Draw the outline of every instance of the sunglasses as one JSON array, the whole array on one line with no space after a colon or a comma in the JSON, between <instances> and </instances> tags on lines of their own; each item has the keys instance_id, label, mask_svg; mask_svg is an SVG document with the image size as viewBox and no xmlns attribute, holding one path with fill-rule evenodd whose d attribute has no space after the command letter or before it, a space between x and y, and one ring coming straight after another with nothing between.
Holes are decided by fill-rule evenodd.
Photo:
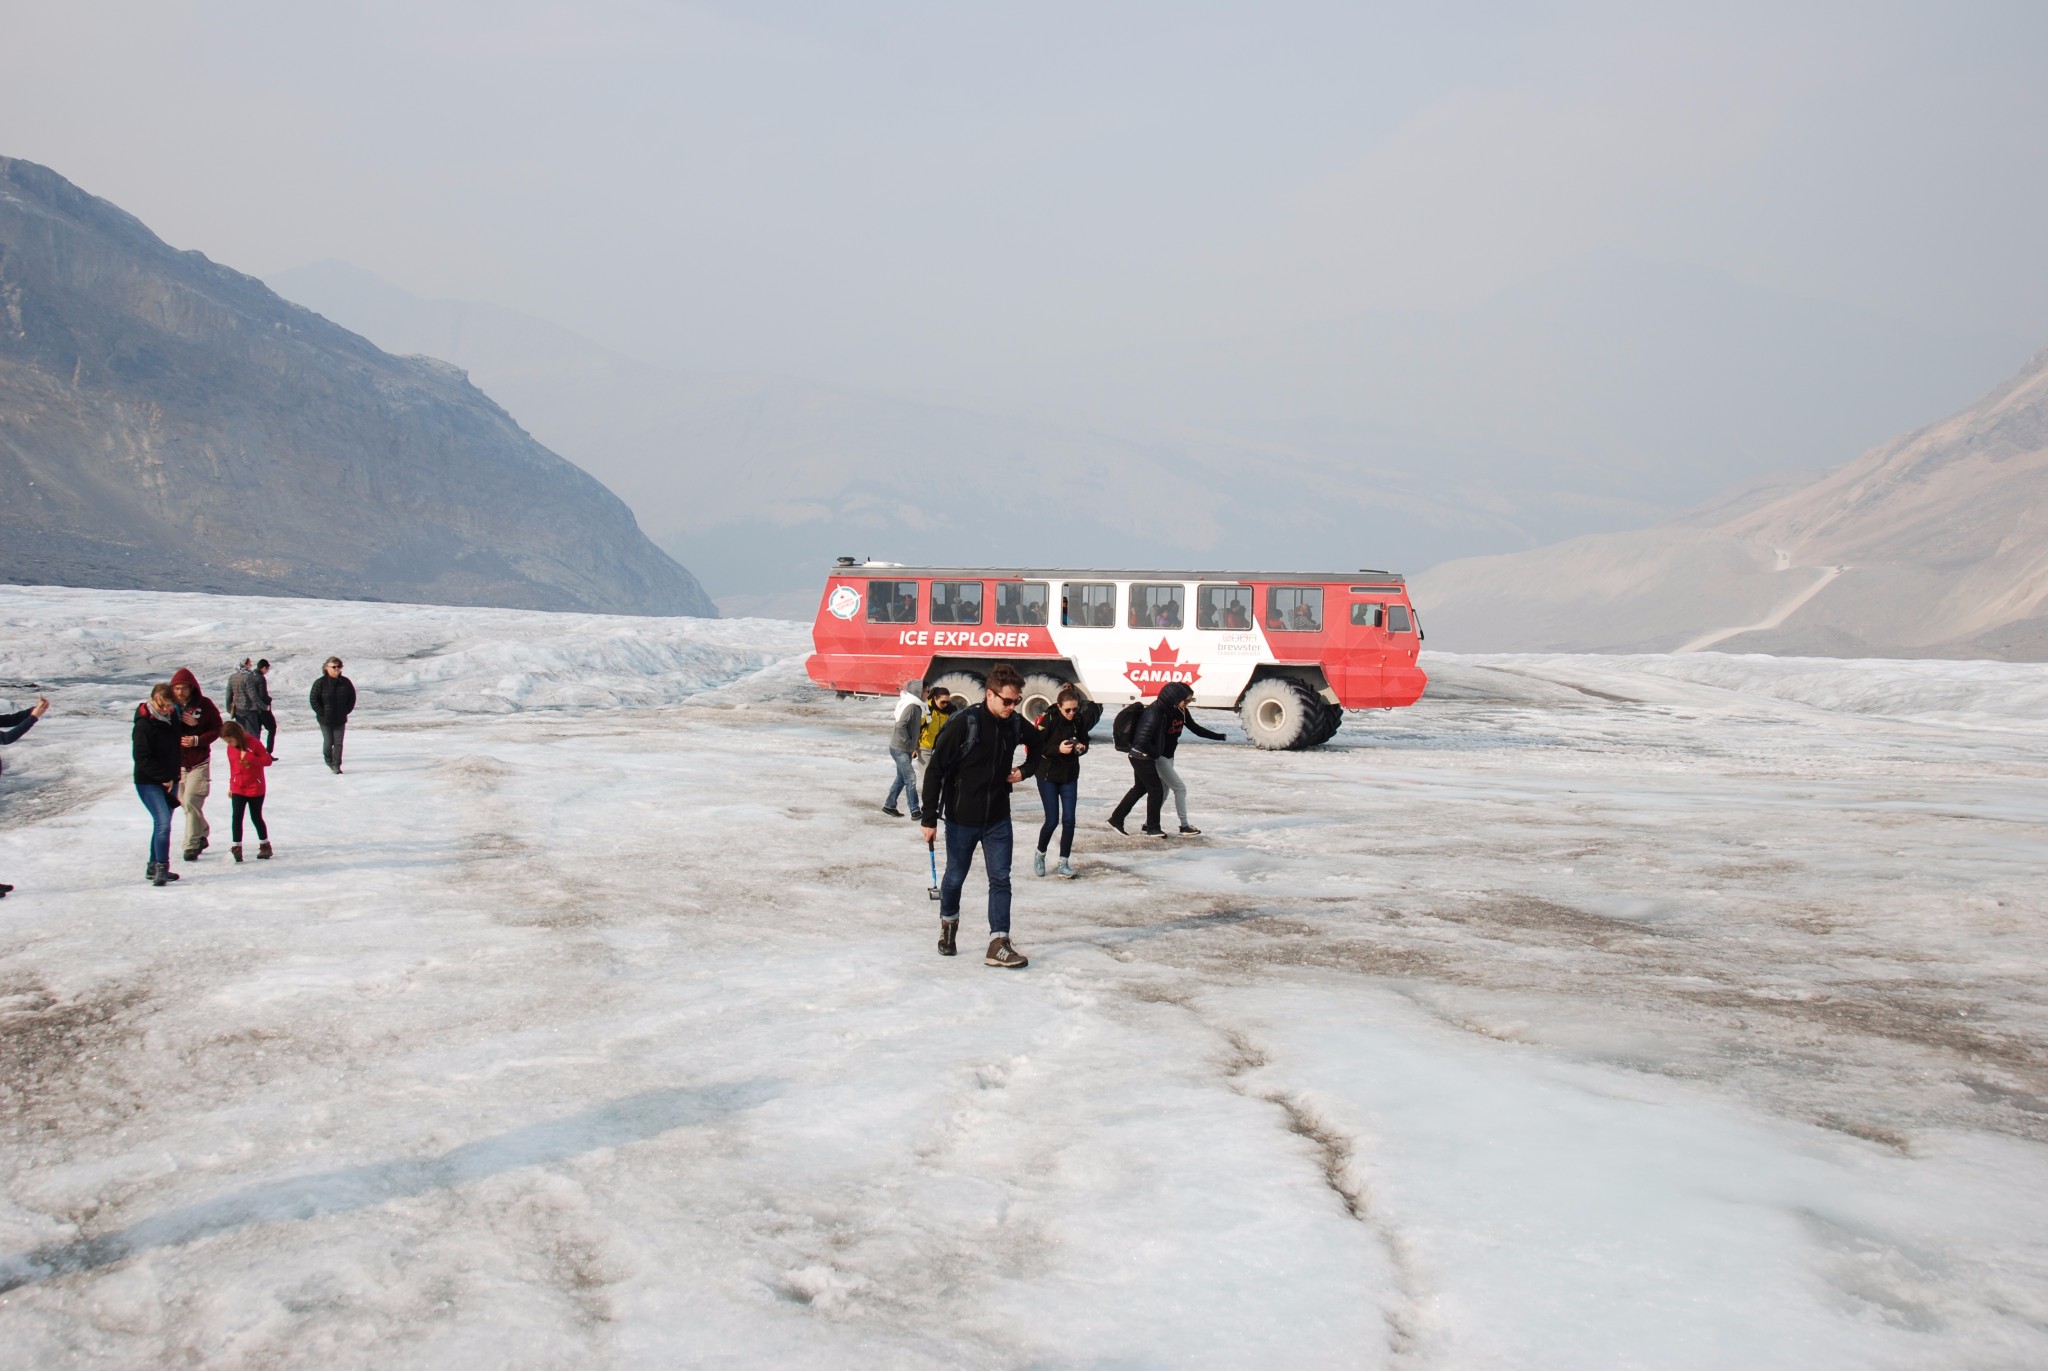
<instances>
[{"instance_id":1,"label":"sunglasses","mask_svg":"<svg viewBox=\"0 0 2048 1371\"><path fill-rule=\"evenodd\" d=\"M994 701L1007 707L1014 708L1021 702L1021 695L1015 696L995 695Z\"/></svg>"}]
</instances>

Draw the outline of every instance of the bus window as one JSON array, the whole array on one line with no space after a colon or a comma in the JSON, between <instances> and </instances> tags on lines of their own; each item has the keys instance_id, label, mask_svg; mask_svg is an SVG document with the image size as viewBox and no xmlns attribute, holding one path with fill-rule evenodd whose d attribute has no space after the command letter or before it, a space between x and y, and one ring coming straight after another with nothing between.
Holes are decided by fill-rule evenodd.
<instances>
[{"instance_id":1,"label":"bus window","mask_svg":"<svg viewBox=\"0 0 2048 1371\"><path fill-rule=\"evenodd\" d=\"M918 583L914 581L868 581L867 621L871 623L916 623Z\"/></svg>"},{"instance_id":2,"label":"bus window","mask_svg":"<svg viewBox=\"0 0 2048 1371\"><path fill-rule=\"evenodd\" d=\"M983 587L980 581L945 582L934 581L931 590L930 621L935 623L978 625L982 622Z\"/></svg>"},{"instance_id":3,"label":"bus window","mask_svg":"<svg viewBox=\"0 0 2048 1371\"><path fill-rule=\"evenodd\" d=\"M1113 627L1115 614L1116 586L1110 583L1066 583L1062 600L1062 623L1069 626L1082 627Z\"/></svg>"},{"instance_id":4,"label":"bus window","mask_svg":"<svg viewBox=\"0 0 2048 1371\"><path fill-rule=\"evenodd\" d=\"M1350 612L1352 625L1360 627L1381 627L1384 620L1383 605L1375 602L1353 602Z\"/></svg>"},{"instance_id":5,"label":"bus window","mask_svg":"<svg viewBox=\"0 0 2048 1371\"><path fill-rule=\"evenodd\" d=\"M995 623L1000 626L1046 626L1048 621L1049 584L1045 582L1001 582L996 585Z\"/></svg>"},{"instance_id":6,"label":"bus window","mask_svg":"<svg viewBox=\"0 0 2048 1371\"><path fill-rule=\"evenodd\" d=\"M1267 625L1268 631L1317 632L1323 628L1323 590L1319 587L1277 587L1268 591Z\"/></svg>"},{"instance_id":7,"label":"bus window","mask_svg":"<svg viewBox=\"0 0 2048 1371\"><path fill-rule=\"evenodd\" d=\"M1178 584L1132 584L1129 612L1129 627L1177 630L1183 626L1184 587Z\"/></svg>"},{"instance_id":8,"label":"bus window","mask_svg":"<svg viewBox=\"0 0 2048 1371\"><path fill-rule=\"evenodd\" d=\"M1197 629L1228 631L1246 631L1252 627L1252 593L1250 587L1231 585L1203 585L1197 591Z\"/></svg>"},{"instance_id":9,"label":"bus window","mask_svg":"<svg viewBox=\"0 0 2048 1371\"><path fill-rule=\"evenodd\" d=\"M1388 631L1395 633L1407 633L1412 631L1411 618L1409 608L1403 604L1388 605Z\"/></svg>"}]
</instances>

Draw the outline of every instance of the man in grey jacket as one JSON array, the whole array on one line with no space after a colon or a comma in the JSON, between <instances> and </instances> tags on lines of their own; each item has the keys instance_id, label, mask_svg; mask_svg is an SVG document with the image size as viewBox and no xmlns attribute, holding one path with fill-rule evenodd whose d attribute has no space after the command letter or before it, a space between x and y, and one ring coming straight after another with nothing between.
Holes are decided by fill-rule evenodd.
<instances>
[{"instance_id":1,"label":"man in grey jacket","mask_svg":"<svg viewBox=\"0 0 2048 1371\"><path fill-rule=\"evenodd\" d=\"M906 682L897 702L890 735L889 749L895 773L882 810L893 817L903 817L897 806L898 794L908 793L911 819L920 819L919 791L913 768L919 750L925 715L922 679L913 679Z\"/></svg>"}]
</instances>

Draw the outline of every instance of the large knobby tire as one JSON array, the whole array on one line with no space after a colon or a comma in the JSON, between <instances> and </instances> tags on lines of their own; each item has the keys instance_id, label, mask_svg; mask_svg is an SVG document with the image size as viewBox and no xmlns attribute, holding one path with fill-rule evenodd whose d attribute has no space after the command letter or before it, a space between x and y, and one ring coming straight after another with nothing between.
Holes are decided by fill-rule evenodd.
<instances>
[{"instance_id":1,"label":"large knobby tire","mask_svg":"<svg viewBox=\"0 0 2048 1371\"><path fill-rule=\"evenodd\" d=\"M1290 678L1270 677L1253 684L1242 697L1239 708L1241 722L1248 739L1255 745L1266 750L1286 750L1311 746L1318 740L1313 736L1324 712L1322 702L1302 683Z\"/></svg>"},{"instance_id":2,"label":"large knobby tire","mask_svg":"<svg viewBox=\"0 0 2048 1371\"><path fill-rule=\"evenodd\" d=\"M1319 745L1330 740L1342 725L1345 713L1340 706L1322 702L1321 714L1308 745Z\"/></svg>"},{"instance_id":3,"label":"large knobby tire","mask_svg":"<svg viewBox=\"0 0 2048 1371\"><path fill-rule=\"evenodd\" d=\"M1034 673L1027 676L1023 684L1020 711L1021 716L1034 723L1052 708L1059 692L1069 684L1065 679L1046 673Z\"/></svg>"},{"instance_id":4,"label":"large knobby tire","mask_svg":"<svg viewBox=\"0 0 2048 1371\"><path fill-rule=\"evenodd\" d=\"M963 707L982 703L985 691L985 680L980 674L964 671L952 671L925 683L928 694L934 688L943 687L956 698L964 702Z\"/></svg>"}]
</instances>

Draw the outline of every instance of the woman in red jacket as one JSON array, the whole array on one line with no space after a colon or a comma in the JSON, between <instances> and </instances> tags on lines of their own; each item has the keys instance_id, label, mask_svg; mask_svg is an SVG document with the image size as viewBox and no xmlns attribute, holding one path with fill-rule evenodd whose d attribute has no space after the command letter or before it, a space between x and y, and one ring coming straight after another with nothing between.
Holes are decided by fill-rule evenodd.
<instances>
[{"instance_id":1,"label":"woman in red jacket","mask_svg":"<svg viewBox=\"0 0 2048 1371\"><path fill-rule=\"evenodd\" d=\"M237 862L243 861L242 846L243 820L245 812L252 821L259 839L258 859L269 859L273 854L263 814L266 783L264 769L271 765L272 758L259 739L250 735L236 722L222 724L221 737L227 747L230 772L231 830L231 856Z\"/></svg>"}]
</instances>

